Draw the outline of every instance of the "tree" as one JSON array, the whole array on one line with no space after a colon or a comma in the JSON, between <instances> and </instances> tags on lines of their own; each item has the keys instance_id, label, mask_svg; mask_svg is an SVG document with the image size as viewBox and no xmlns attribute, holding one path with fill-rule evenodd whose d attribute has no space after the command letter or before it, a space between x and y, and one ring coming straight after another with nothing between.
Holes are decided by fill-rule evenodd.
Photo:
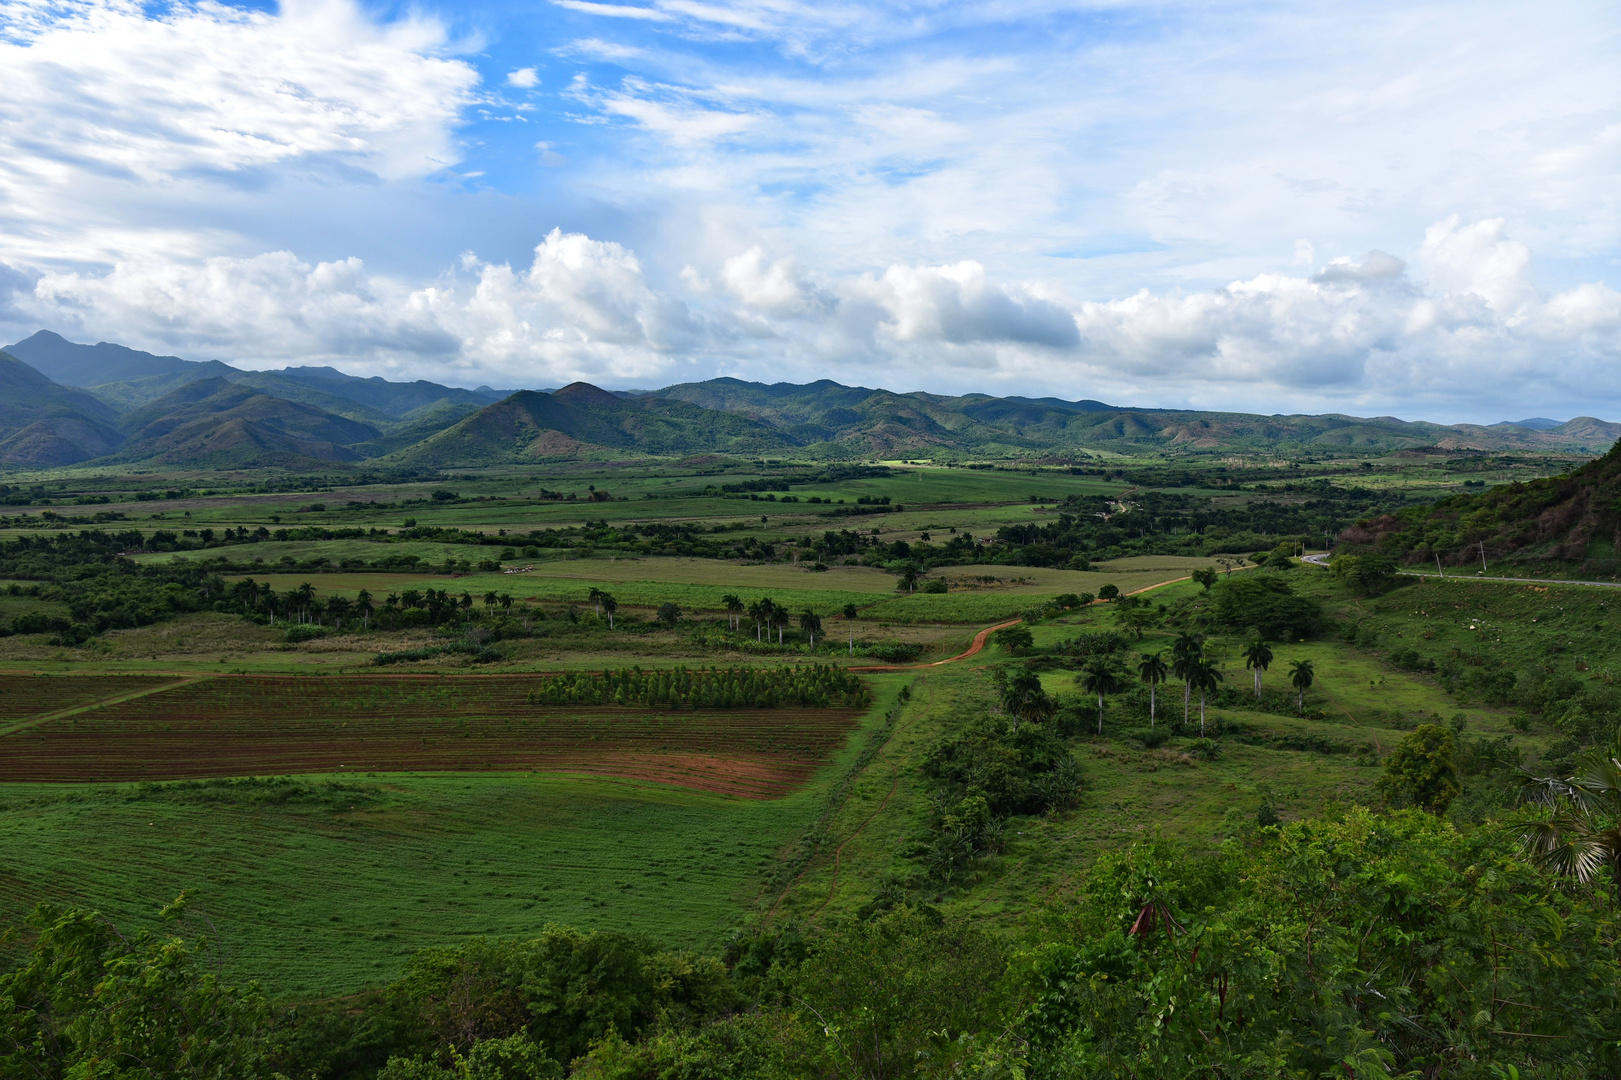
<instances>
[{"instance_id":1,"label":"tree","mask_svg":"<svg viewBox=\"0 0 1621 1080\"><path fill-rule=\"evenodd\" d=\"M355 612L362 619L363 629L369 629L369 619L375 612L372 595L368 590L362 589L357 595L355 606Z\"/></svg>"},{"instance_id":2,"label":"tree","mask_svg":"<svg viewBox=\"0 0 1621 1080\"><path fill-rule=\"evenodd\" d=\"M513 597L507 593L502 593L499 597L499 602L504 613L509 611L513 603Z\"/></svg>"},{"instance_id":3,"label":"tree","mask_svg":"<svg viewBox=\"0 0 1621 1080\"><path fill-rule=\"evenodd\" d=\"M1002 683L1000 698L1003 709L1017 720L1032 722L1044 722L1057 713L1057 705L1045 691L1038 674L1025 668Z\"/></svg>"},{"instance_id":4,"label":"tree","mask_svg":"<svg viewBox=\"0 0 1621 1080\"><path fill-rule=\"evenodd\" d=\"M1394 752L1386 759L1377 789L1392 806L1412 806L1440 815L1461 791L1454 759L1455 743L1451 730L1436 724L1422 724L1401 740Z\"/></svg>"},{"instance_id":5,"label":"tree","mask_svg":"<svg viewBox=\"0 0 1621 1080\"><path fill-rule=\"evenodd\" d=\"M1193 581L1203 586L1207 593L1218 580L1218 572L1211 566L1194 570L1190 576Z\"/></svg>"},{"instance_id":6,"label":"tree","mask_svg":"<svg viewBox=\"0 0 1621 1080\"><path fill-rule=\"evenodd\" d=\"M1356 556L1340 556L1333 560L1332 572L1350 583L1364 594L1381 593L1394 578L1399 568L1397 561L1392 556L1379 552Z\"/></svg>"},{"instance_id":7,"label":"tree","mask_svg":"<svg viewBox=\"0 0 1621 1080\"><path fill-rule=\"evenodd\" d=\"M849 629L849 654L853 656L853 627L859 613L857 606L853 603L849 603L844 606L842 613L847 622Z\"/></svg>"},{"instance_id":8,"label":"tree","mask_svg":"<svg viewBox=\"0 0 1621 1080\"><path fill-rule=\"evenodd\" d=\"M1203 640L1184 630L1178 636L1172 647L1172 662L1170 668L1172 674L1184 683L1184 725L1189 722L1191 705L1192 679L1192 671L1199 663L1202 657Z\"/></svg>"},{"instance_id":9,"label":"tree","mask_svg":"<svg viewBox=\"0 0 1621 1080\"><path fill-rule=\"evenodd\" d=\"M918 571L914 568L909 567L904 572L898 584L898 588L904 588L909 594L914 591L919 578Z\"/></svg>"},{"instance_id":10,"label":"tree","mask_svg":"<svg viewBox=\"0 0 1621 1080\"><path fill-rule=\"evenodd\" d=\"M1097 695L1098 711L1098 734L1102 734L1105 696L1116 692L1121 688L1119 677L1107 661L1100 657L1093 660L1083 672L1079 680L1082 687L1088 692Z\"/></svg>"},{"instance_id":11,"label":"tree","mask_svg":"<svg viewBox=\"0 0 1621 1080\"><path fill-rule=\"evenodd\" d=\"M783 643L783 634L786 628L791 625L792 617L787 608L782 606L773 604L770 614L770 627L775 629L777 633L777 643L780 647Z\"/></svg>"},{"instance_id":12,"label":"tree","mask_svg":"<svg viewBox=\"0 0 1621 1080\"><path fill-rule=\"evenodd\" d=\"M37 935L24 965L0 977L0 1076L136 1080L160 1077L191 1077L207 1080L269 1078L271 1012L256 988L234 989L219 985L215 947L205 938L191 943L172 933L161 936L145 930L126 937L96 913L41 903L28 919ZM188 897L184 894L160 914L170 923L183 917Z\"/></svg>"},{"instance_id":13,"label":"tree","mask_svg":"<svg viewBox=\"0 0 1621 1080\"><path fill-rule=\"evenodd\" d=\"M498 604L499 600L498 594L492 590L484 595L483 600L486 616Z\"/></svg>"},{"instance_id":14,"label":"tree","mask_svg":"<svg viewBox=\"0 0 1621 1080\"><path fill-rule=\"evenodd\" d=\"M1291 662L1290 683L1297 691L1297 710L1303 716L1303 700L1304 692L1314 684L1314 666L1312 660L1297 660Z\"/></svg>"},{"instance_id":15,"label":"tree","mask_svg":"<svg viewBox=\"0 0 1621 1080\"><path fill-rule=\"evenodd\" d=\"M1116 599L1121 595L1119 587L1113 583L1109 583L1100 587L1098 594L1099 599L1106 601L1112 601Z\"/></svg>"},{"instance_id":16,"label":"tree","mask_svg":"<svg viewBox=\"0 0 1621 1080\"><path fill-rule=\"evenodd\" d=\"M588 594L588 602L592 602L595 607L596 614L600 617L602 613L602 600L607 594L599 587L592 587Z\"/></svg>"},{"instance_id":17,"label":"tree","mask_svg":"<svg viewBox=\"0 0 1621 1080\"><path fill-rule=\"evenodd\" d=\"M1621 899L1621 728L1609 746L1599 745L1577 757L1572 775L1566 778L1532 777L1521 798L1548 811L1545 817L1520 823L1526 848L1538 864L1562 876L1588 884L1607 874L1614 897Z\"/></svg>"},{"instance_id":18,"label":"tree","mask_svg":"<svg viewBox=\"0 0 1621 1080\"><path fill-rule=\"evenodd\" d=\"M995 632L993 636L997 643L1009 651L1015 653L1022 649L1027 649L1033 647L1033 636L1028 628L1021 625L1016 625L1003 628Z\"/></svg>"},{"instance_id":19,"label":"tree","mask_svg":"<svg viewBox=\"0 0 1621 1080\"><path fill-rule=\"evenodd\" d=\"M799 616L799 625L801 630L808 634L810 647L813 651L815 647L815 636L822 632L822 624L819 616L812 611L806 610Z\"/></svg>"},{"instance_id":20,"label":"tree","mask_svg":"<svg viewBox=\"0 0 1621 1080\"><path fill-rule=\"evenodd\" d=\"M657 608L656 617L657 621L666 626L672 628L680 621L682 614L681 609L672 602L664 602Z\"/></svg>"},{"instance_id":21,"label":"tree","mask_svg":"<svg viewBox=\"0 0 1621 1080\"><path fill-rule=\"evenodd\" d=\"M605 592L600 592L598 598L599 610L607 615L610 625L610 629L614 629L614 614L617 609L617 602L613 596Z\"/></svg>"},{"instance_id":22,"label":"tree","mask_svg":"<svg viewBox=\"0 0 1621 1080\"><path fill-rule=\"evenodd\" d=\"M1206 714L1206 701L1207 693L1216 691L1223 678L1223 674L1216 665L1205 661L1201 655L1193 664L1189 672L1189 678L1192 685L1198 689L1200 697L1201 737L1205 736Z\"/></svg>"},{"instance_id":23,"label":"tree","mask_svg":"<svg viewBox=\"0 0 1621 1080\"><path fill-rule=\"evenodd\" d=\"M1152 608L1145 602L1122 608L1119 614L1119 622L1122 627L1133 634L1138 641L1145 637L1145 630L1154 624L1157 617ZM1128 599L1136 600L1136 597L1123 597L1121 603Z\"/></svg>"},{"instance_id":24,"label":"tree","mask_svg":"<svg viewBox=\"0 0 1621 1080\"><path fill-rule=\"evenodd\" d=\"M327 612L333 619L335 629L341 630L341 623L348 615L353 605L346 597L335 596L328 601Z\"/></svg>"},{"instance_id":25,"label":"tree","mask_svg":"<svg viewBox=\"0 0 1621 1080\"><path fill-rule=\"evenodd\" d=\"M761 641L762 626L767 623L774 608L772 601L768 598L763 598L747 606L747 614L755 622L756 628L757 642Z\"/></svg>"},{"instance_id":26,"label":"tree","mask_svg":"<svg viewBox=\"0 0 1621 1080\"><path fill-rule=\"evenodd\" d=\"M745 605L739 597L733 594L726 594L722 599L723 606L728 615L729 628L734 631L738 629L741 617L745 611Z\"/></svg>"},{"instance_id":27,"label":"tree","mask_svg":"<svg viewBox=\"0 0 1621 1080\"><path fill-rule=\"evenodd\" d=\"M1166 680L1169 670L1160 652L1141 654L1137 670L1140 678L1149 685L1151 694L1150 709L1151 731L1154 725L1156 709L1156 686Z\"/></svg>"},{"instance_id":28,"label":"tree","mask_svg":"<svg viewBox=\"0 0 1621 1080\"><path fill-rule=\"evenodd\" d=\"M1248 644L1245 650L1245 664L1254 672L1254 689L1256 700L1260 700L1262 692L1262 674L1268 668L1274 657L1269 645L1264 639L1258 638Z\"/></svg>"}]
</instances>

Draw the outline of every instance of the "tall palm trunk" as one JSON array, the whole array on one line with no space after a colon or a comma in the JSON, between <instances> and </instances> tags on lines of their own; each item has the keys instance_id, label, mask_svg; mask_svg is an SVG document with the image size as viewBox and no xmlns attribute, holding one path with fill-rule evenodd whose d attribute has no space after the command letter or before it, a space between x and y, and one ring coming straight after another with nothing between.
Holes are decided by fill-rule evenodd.
<instances>
[{"instance_id":1,"label":"tall palm trunk","mask_svg":"<svg viewBox=\"0 0 1621 1080\"><path fill-rule=\"evenodd\" d=\"M1184 679L1184 726L1188 723L1190 715L1191 701L1191 682Z\"/></svg>"},{"instance_id":2,"label":"tall palm trunk","mask_svg":"<svg viewBox=\"0 0 1621 1080\"><path fill-rule=\"evenodd\" d=\"M1201 696L1200 700L1201 714L1201 738L1205 737L1205 726L1206 722L1205 707L1205 691L1201 687Z\"/></svg>"},{"instance_id":3,"label":"tall palm trunk","mask_svg":"<svg viewBox=\"0 0 1621 1080\"><path fill-rule=\"evenodd\" d=\"M1254 686L1255 696L1258 701L1260 700L1262 691L1262 669L1257 666L1254 670Z\"/></svg>"},{"instance_id":4,"label":"tall palm trunk","mask_svg":"<svg viewBox=\"0 0 1621 1080\"><path fill-rule=\"evenodd\" d=\"M1156 685L1150 682L1151 692L1151 730L1153 729L1155 721L1156 705Z\"/></svg>"},{"instance_id":5,"label":"tall palm trunk","mask_svg":"<svg viewBox=\"0 0 1621 1080\"><path fill-rule=\"evenodd\" d=\"M1100 691L1097 696L1098 702L1098 726L1097 731L1100 736L1102 734L1103 726L1104 705L1103 695Z\"/></svg>"}]
</instances>

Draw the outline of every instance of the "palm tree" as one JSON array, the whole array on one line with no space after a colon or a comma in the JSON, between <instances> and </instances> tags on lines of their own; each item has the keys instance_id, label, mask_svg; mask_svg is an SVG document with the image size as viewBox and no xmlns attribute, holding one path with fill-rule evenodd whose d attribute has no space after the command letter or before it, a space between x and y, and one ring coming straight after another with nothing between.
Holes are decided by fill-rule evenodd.
<instances>
[{"instance_id":1,"label":"palm tree","mask_svg":"<svg viewBox=\"0 0 1621 1080\"><path fill-rule=\"evenodd\" d=\"M722 599L723 606L728 615L729 628L734 631L738 629L740 619L745 610L745 605L739 597L733 594L726 594Z\"/></svg>"},{"instance_id":2,"label":"palm tree","mask_svg":"<svg viewBox=\"0 0 1621 1080\"><path fill-rule=\"evenodd\" d=\"M499 600L498 594L493 590L487 592L483 598L486 614L498 604Z\"/></svg>"},{"instance_id":3,"label":"palm tree","mask_svg":"<svg viewBox=\"0 0 1621 1080\"><path fill-rule=\"evenodd\" d=\"M617 608L617 603L613 596L605 592L601 592L598 598L600 610L606 613L609 621L611 631L614 627L614 614Z\"/></svg>"},{"instance_id":4,"label":"palm tree","mask_svg":"<svg viewBox=\"0 0 1621 1080\"><path fill-rule=\"evenodd\" d=\"M844 606L842 613L847 622L849 629L849 654L853 657L853 627L858 615L858 609L855 604L849 603Z\"/></svg>"},{"instance_id":5,"label":"palm tree","mask_svg":"<svg viewBox=\"0 0 1621 1080\"><path fill-rule=\"evenodd\" d=\"M1189 721L1192 688L1191 673L1202 662L1202 640L1187 631L1183 631L1172 645L1171 673L1184 682L1184 725Z\"/></svg>"},{"instance_id":6,"label":"palm tree","mask_svg":"<svg viewBox=\"0 0 1621 1080\"><path fill-rule=\"evenodd\" d=\"M1254 671L1254 690L1257 701L1261 699L1262 687L1262 674L1269 666L1273 659L1273 654L1267 642L1258 637L1245 648L1245 665Z\"/></svg>"},{"instance_id":7,"label":"palm tree","mask_svg":"<svg viewBox=\"0 0 1621 1080\"><path fill-rule=\"evenodd\" d=\"M905 588L908 593L912 593L915 589L918 579L918 571L914 568L908 568L904 573L899 583L900 586Z\"/></svg>"},{"instance_id":8,"label":"palm tree","mask_svg":"<svg viewBox=\"0 0 1621 1080\"><path fill-rule=\"evenodd\" d=\"M340 596L334 596L328 603L327 607L328 613L334 618L334 628L341 630L341 622L348 614L351 608L351 603L347 598Z\"/></svg>"},{"instance_id":9,"label":"palm tree","mask_svg":"<svg viewBox=\"0 0 1621 1080\"><path fill-rule=\"evenodd\" d=\"M786 627L790 625L792 618L788 609L773 603L769 624L777 630L777 643L780 647L783 643L783 633Z\"/></svg>"},{"instance_id":10,"label":"palm tree","mask_svg":"<svg viewBox=\"0 0 1621 1080\"><path fill-rule=\"evenodd\" d=\"M596 613L600 617L602 613L602 600L607 594L599 587L593 587L588 594L588 601L595 605Z\"/></svg>"},{"instance_id":11,"label":"palm tree","mask_svg":"<svg viewBox=\"0 0 1621 1080\"><path fill-rule=\"evenodd\" d=\"M1205 736L1206 714L1206 693L1216 691L1223 678L1222 672L1213 664L1205 662L1202 658L1195 662L1190 674L1191 680L1200 693L1201 737Z\"/></svg>"},{"instance_id":12,"label":"palm tree","mask_svg":"<svg viewBox=\"0 0 1621 1080\"><path fill-rule=\"evenodd\" d=\"M1140 654L1140 662L1137 669L1140 678L1150 686L1151 696L1151 706L1150 717L1152 730L1155 722L1156 706L1156 685L1166 680L1169 670L1160 652Z\"/></svg>"},{"instance_id":13,"label":"palm tree","mask_svg":"<svg viewBox=\"0 0 1621 1080\"><path fill-rule=\"evenodd\" d=\"M513 599L511 595L507 593L502 593L499 597L499 602L504 612L509 611L513 603Z\"/></svg>"},{"instance_id":14,"label":"palm tree","mask_svg":"<svg viewBox=\"0 0 1621 1080\"><path fill-rule=\"evenodd\" d=\"M756 601L748 606L747 613L756 624L757 642L761 641L761 630L762 624L766 623L774 606L770 600L767 598Z\"/></svg>"},{"instance_id":15,"label":"palm tree","mask_svg":"<svg viewBox=\"0 0 1621 1080\"><path fill-rule=\"evenodd\" d=\"M810 610L806 610L799 617L799 627L808 634L810 648L814 651L815 643L815 635L822 631L821 621L818 615Z\"/></svg>"},{"instance_id":16,"label":"palm tree","mask_svg":"<svg viewBox=\"0 0 1621 1080\"><path fill-rule=\"evenodd\" d=\"M363 629L369 629L369 619L375 610L372 596L368 590L361 589L357 595L355 607L356 613L361 617L363 624Z\"/></svg>"},{"instance_id":17,"label":"palm tree","mask_svg":"<svg viewBox=\"0 0 1621 1080\"><path fill-rule=\"evenodd\" d=\"M1117 674L1107 662L1100 658L1094 660L1083 672L1079 680L1083 689L1097 695L1098 709L1098 734L1102 735L1105 695L1116 693L1121 685Z\"/></svg>"},{"instance_id":18,"label":"palm tree","mask_svg":"<svg viewBox=\"0 0 1621 1080\"><path fill-rule=\"evenodd\" d=\"M1290 681L1292 686L1297 689L1297 710L1303 716L1303 700L1304 692L1314 684L1314 668L1312 660L1296 660L1291 663Z\"/></svg>"},{"instance_id":19,"label":"palm tree","mask_svg":"<svg viewBox=\"0 0 1621 1080\"><path fill-rule=\"evenodd\" d=\"M1621 729L1612 745L1595 747L1576 759L1574 774L1566 779L1531 777L1522 793L1522 800L1541 806L1550 812L1546 818L1522 822L1524 844L1535 861L1556 873L1588 884L1607 871L1614 893L1621 898Z\"/></svg>"}]
</instances>

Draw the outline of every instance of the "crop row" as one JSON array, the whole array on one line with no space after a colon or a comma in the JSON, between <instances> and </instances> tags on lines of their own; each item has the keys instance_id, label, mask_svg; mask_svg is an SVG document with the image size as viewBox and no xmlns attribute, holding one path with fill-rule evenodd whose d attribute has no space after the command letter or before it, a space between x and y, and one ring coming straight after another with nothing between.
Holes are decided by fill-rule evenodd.
<instances>
[{"instance_id":1,"label":"crop row","mask_svg":"<svg viewBox=\"0 0 1621 1080\"><path fill-rule=\"evenodd\" d=\"M0 676L0 726L10 721L88 705L98 701L174 681L170 676L40 676L7 674Z\"/></svg>"},{"instance_id":2,"label":"crop row","mask_svg":"<svg viewBox=\"0 0 1621 1080\"><path fill-rule=\"evenodd\" d=\"M575 710L528 722L485 717L386 719L340 722L287 718L264 706L253 720L171 711L160 716L118 715L123 706L96 713L96 721L59 720L0 739L0 781L130 781L272 774L427 771L571 771L649 780L750 797L779 796L808 778L844 740L859 714L852 710L691 713L661 720L620 710Z\"/></svg>"}]
</instances>

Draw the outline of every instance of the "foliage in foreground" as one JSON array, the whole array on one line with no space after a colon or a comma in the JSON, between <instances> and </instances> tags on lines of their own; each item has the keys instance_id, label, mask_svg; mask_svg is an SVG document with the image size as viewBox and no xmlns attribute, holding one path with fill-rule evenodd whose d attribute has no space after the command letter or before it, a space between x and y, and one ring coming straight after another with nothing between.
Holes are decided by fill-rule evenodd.
<instances>
[{"instance_id":1,"label":"foliage in foreground","mask_svg":"<svg viewBox=\"0 0 1621 1080\"><path fill-rule=\"evenodd\" d=\"M1202 858L1160 838L1104 855L1077 885L1048 899L1022 931L1000 936L981 924L906 905L841 923L809 940L788 929L739 934L719 958L664 952L634 935L549 928L530 941L476 941L420 954L393 985L362 999L287 1009L274 1018L256 993L220 987L201 948L154 935L125 939L94 915L41 907L30 962L0 980L0 1075L46 1078L256 1077L511 1080L569 1075L604 1080L962 1077L1359 1077L1613 1077L1621 1074L1621 924L1604 896L1546 873L1521 856L1516 836L1490 828L1467 836L1423 811L1351 812L1252 831Z\"/></svg>"},{"instance_id":2,"label":"foliage in foreground","mask_svg":"<svg viewBox=\"0 0 1621 1080\"><path fill-rule=\"evenodd\" d=\"M769 668L673 668L644 671L638 666L626 669L568 673L549 678L528 695L531 705L628 705L671 708L775 708L779 706L861 708L871 703L871 693L859 677L841 667L830 665L785 665Z\"/></svg>"}]
</instances>

